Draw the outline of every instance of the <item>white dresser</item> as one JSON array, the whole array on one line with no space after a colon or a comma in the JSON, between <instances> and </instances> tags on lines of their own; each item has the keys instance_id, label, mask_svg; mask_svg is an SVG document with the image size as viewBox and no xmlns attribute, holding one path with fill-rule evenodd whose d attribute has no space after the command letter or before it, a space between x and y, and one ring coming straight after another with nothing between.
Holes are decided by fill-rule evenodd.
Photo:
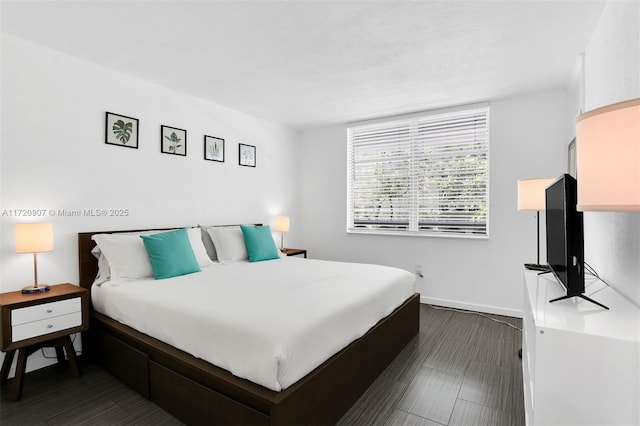
<instances>
[{"instance_id":1,"label":"white dresser","mask_svg":"<svg viewBox=\"0 0 640 426\"><path fill-rule=\"evenodd\" d=\"M538 275L536 271L525 270L524 307L522 356L526 425L640 425L640 309L601 282L592 277L586 277L586 295L611 308L606 310L579 297L552 303L547 302L564 294L564 290L551 274Z\"/></svg>"}]
</instances>

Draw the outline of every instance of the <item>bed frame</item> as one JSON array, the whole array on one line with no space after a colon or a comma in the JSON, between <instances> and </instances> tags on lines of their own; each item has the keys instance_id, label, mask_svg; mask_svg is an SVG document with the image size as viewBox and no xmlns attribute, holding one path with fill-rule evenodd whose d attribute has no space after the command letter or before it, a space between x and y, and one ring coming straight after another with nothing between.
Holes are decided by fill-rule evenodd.
<instances>
[{"instance_id":1,"label":"bed frame","mask_svg":"<svg viewBox=\"0 0 640 426\"><path fill-rule=\"evenodd\" d=\"M419 294L414 294L392 313L380 321L363 336L346 347L294 384L281 392L276 392L244 379L238 378L227 371L149 336L139 332L91 309L89 330L83 333L83 352L105 369L129 386L187 424L262 425L308 425L335 424L358 399L382 371L419 331ZM95 246L92 235L99 233L132 232L128 231L80 232L78 236L80 286L90 290L97 271L97 260L90 252Z\"/></svg>"}]
</instances>

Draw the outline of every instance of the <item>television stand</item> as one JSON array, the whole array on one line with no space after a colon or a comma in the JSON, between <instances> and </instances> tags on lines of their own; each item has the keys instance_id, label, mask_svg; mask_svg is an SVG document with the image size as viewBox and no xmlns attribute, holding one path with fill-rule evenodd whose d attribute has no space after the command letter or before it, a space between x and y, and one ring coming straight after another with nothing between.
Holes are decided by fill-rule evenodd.
<instances>
[{"instance_id":1,"label":"television stand","mask_svg":"<svg viewBox=\"0 0 640 426\"><path fill-rule=\"evenodd\" d=\"M640 308L608 286L592 295L611 309L607 310L585 303L551 303L547 301L567 294L550 275L539 276L536 272L523 269L524 275L522 365L524 394L525 422L527 426L574 425L640 425L640 387L638 383L640 344Z\"/></svg>"},{"instance_id":2,"label":"television stand","mask_svg":"<svg viewBox=\"0 0 640 426\"><path fill-rule=\"evenodd\" d=\"M574 297L579 297L585 300L595 304L605 309L609 310L609 308L603 304L600 303L582 294L577 294L579 295L568 295L556 298L549 301L549 303L551 303L562 300L568 299Z\"/></svg>"}]
</instances>

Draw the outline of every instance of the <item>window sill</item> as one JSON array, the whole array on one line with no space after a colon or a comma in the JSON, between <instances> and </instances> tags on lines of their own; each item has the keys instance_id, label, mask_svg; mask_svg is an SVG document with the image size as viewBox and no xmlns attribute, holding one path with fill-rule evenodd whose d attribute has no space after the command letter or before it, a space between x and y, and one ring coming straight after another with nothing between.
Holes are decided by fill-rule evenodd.
<instances>
[{"instance_id":1,"label":"window sill","mask_svg":"<svg viewBox=\"0 0 640 426\"><path fill-rule=\"evenodd\" d=\"M396 236L405 237L424 237L447 238L465 239L484 240L488 240L490 235L483 235L461 234L422 232L399 231L369 230L346 230L347 234L374 235Z\"/></svg>"}]
</instances>

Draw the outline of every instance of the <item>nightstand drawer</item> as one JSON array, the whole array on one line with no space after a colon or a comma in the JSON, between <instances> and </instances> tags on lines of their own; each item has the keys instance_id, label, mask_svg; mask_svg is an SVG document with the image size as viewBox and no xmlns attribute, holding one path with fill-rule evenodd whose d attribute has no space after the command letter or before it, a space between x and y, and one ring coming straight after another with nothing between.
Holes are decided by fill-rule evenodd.
<instances>
[{"instance_id":1,"label":"nightstand drawer","mask_svg":"<svg viewBox=\"0 0 640 426\"><path fill-rule=\"evenodd\" d=\"M11 313L11 323L13 327L30 322L37 321L77 312L81 312L81 297L77 297L68 299L31 306L12 310Z\"/></svg>"},{"instance_id":2,"label":"nightstand drawer","mask_svg":"<svg viewBox=\"0 0 640 426\"><path fill-rule=\"evenodd\" d=\"M75 327L81 326L82 322L82 311L71 313L54 317L12 326L12 342L16 342L27 339L40 336Z\"/></svg>"}]
</instances>

